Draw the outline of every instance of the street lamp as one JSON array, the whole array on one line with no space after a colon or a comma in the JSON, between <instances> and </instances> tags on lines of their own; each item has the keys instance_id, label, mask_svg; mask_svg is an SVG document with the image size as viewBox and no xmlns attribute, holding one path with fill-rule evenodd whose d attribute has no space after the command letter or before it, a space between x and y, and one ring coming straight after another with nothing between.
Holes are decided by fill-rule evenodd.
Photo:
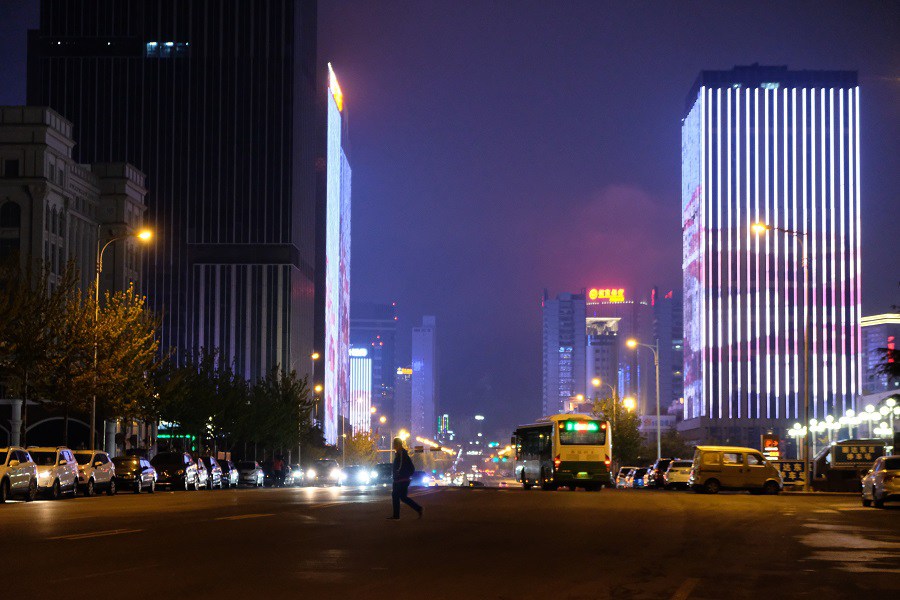
<instances>
[{"instance_id":1,"label":"street lamp","mask_svg":"<svg viewBox=\"0 0 900 600\"><path fill-rule=\"evenodd\" d=\"M100 281L103 265L103 255L107 248L115 242L125 239L134 238L146 243L152 239L154 233L149 229L144 229L126 234L112 237L104 243L100 235L101 224L97 227L97 247L95 267L95 287L94 352L94 387L92 398L90 437L90 449L95 451L96 425L96 393L98 362L98 333L97 329L99 324L99 291Z\"/></svg>"},{"instance_id":2,"label":"street lamp","mask_svg":"<svg viewBox=\"0 0 900 600\"><path fill-rule=\"evenodd\" d=\"M661 428L660 405L660 389L659 366L658 341L653 345L638 342L636 339L632 338L626 341L626 346L632 349L643 347L650 349L653 353L656 379L656 407L657 451L657 459L661 459Z\"/></svg>"},{"instance_id":3,"label":"street lamp","mask_svg":"<svg viewBox=\"0 0 900 600\"><path fill-rule=\"evenodd\" d=\"M809 261L806 252L807 233L795 230L771 226L762 222L756 222L751 225L751 230L758 236L766 234L769 230L774 230L792 236L800 245L804 289L808 288ZM803 350L804 395L803 410L803 422L808 423L809 419L810 390L809 385L809 346L808 339L810 327L810 311L804 299ZM804 440L802 458L807 475L804 482L804 492L810 492L810 471L809 437Z\"/></svg>"},{"instance_id":4,"label":"street lamp","mask_svg":"<svg viewBox=\"0 0 900 600\"><path fill-rule=\"evenodd\" d=\"M631 397L625 397L622 402L624 408L629 412L635 411L636 403L635 398Z\"/></svg>"},{"instance_id":5,"label":"street lamp","mask_svg":"<svg viewBox=\"0 0 900 600\"><path fill-rule=\"evenodd\" d=\"M799 438L807 436L807 427L801 426L801 423L794 423L793 427L787 432L790 437L794 438L797 445L797 450L798 458L800 458L801 450L799 443ZM809 476L807 472L807 480Z\"/></svg>"}]
</instances>

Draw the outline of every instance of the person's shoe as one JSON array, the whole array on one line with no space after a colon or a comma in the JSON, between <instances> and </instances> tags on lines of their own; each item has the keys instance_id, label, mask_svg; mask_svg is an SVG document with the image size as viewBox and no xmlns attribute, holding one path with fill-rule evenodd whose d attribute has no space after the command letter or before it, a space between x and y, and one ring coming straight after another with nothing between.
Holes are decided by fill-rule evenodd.
<instances>
[{"instance_id":1,"label":"person's shoe","mask_svg":"<svg viewBox=\"0 0 900 600\"><path fill-rule=\"evenodd\" d=\"M389 517L387 517L386 520L399 520L399 517L391 516Z\"/></svg>"},{"instance_id":2,"label":"person's shoe","mask_svg":"<svg viewBox=\"0 0 900 600\"><path fill-rule=\"evenodd\" d=\"M417 512L418 512L418 519L421 519L423 515L424 509L420 507Z\"/></svg>"}]
</instances>

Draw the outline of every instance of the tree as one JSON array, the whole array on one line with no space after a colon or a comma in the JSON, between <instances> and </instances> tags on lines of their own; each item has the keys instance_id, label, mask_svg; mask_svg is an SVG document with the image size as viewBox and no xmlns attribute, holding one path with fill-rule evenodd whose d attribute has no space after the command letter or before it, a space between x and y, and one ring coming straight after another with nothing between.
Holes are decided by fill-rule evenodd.
<instances>
[{"instance_id":1,"label":"tree","mask_svg":"<svg viewBox=\"0 0 900 600\"><path fill-rule=\"evenodd\" d=\"M694 447L690 445L676 429L670 429L662 433L661 438L661 453L663 457L682 458L684 459L693 457L694 453Z\"/></svg>"},{"instance_id":2,"label":"tree","mask_svg":"<svg viewBox=\"0 0 900 600\"><path fill-rule=\"evenodd\" d=\"M593 409L594 414L611 422L612 436L613 459L619 466L631 464L639 464L647 459L643 445L643 441L639 429L639 419L634 412L624 409L617 394L612 397L595 401Z\"/></svg>"},{"instance_id":3,"label":"tree","mask_svg":"<svg viewBox=\"0 0 900 600\"><path fill-rule=\"evenodd\" d=\"M311 434L311 419L312 401L307 378L299 378L294 370L288 371L274 366L265 376L254 385L252 392L252 403L254 407L254 422L256 431L250 432L254 441L264 441L273 448L297 448L305 441L303 437Z\"/></svg>"},{"instance_id":4,"label":"tree","mask_svg":"<svg viewBox=\"0 0 900 600\"><path fill-rule=\"evenodd\" d=\"M345 440L345 466L350 465L375 465L378 461L378 456L377 441L370 433L359 431L348 436Z\"/></svg>"}]
</instances>

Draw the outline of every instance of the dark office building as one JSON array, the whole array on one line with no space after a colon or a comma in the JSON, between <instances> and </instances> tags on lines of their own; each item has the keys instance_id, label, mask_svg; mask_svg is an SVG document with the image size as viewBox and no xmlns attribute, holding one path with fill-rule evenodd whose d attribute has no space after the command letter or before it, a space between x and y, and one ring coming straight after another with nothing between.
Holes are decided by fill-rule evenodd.
<instances>
[{"instance_id":1,"label":"dark office building","mask_svg":"<svg viewBox=\"0 0 900 600\"><path fill-rule=\"evenodd\" d=\"M394 387L397 365L395 358L397 319L396 303L388 304L381 304L362 302L354 302L351 306L350 331L350 343L352 348L366 348L372 361L372 403L379 411L389 415L393 414Z\"/></svg>"},{"instance_id":2,"label":"dark office building","mask_svg":"<svg viewBox=\"0 0 900 600\"><path fill-rule=\"evenodd\" d=\"M143 282L151 307L163 315L161 345L181 351L216 346L245 375L253 377L278 364L306 373L313 348L316 247L316 92L316 1L262 0L251 2L196 2L173 0L42 0L39 29L29 34L28 104L50 106L74 123L74 158L79 162L128 161L146 173L147 203L145 222L156 230L156 246L145 254Z\"/></svg>"},{"instance_id":3,"label":"dark office building","mask_svg":"<svg viewBox=\"0 0 900 600\"><path fill-rule=\"evenodd\" d=\"M679 420L683 417L684 378L683 373L684 352L683 347L683 302L680 291L671 290L663 293L655 286L652 291L651 302L654 314L656 335L659 352L660 382L660 395L661 411L676 415Z\"/></svg>"}]
</instances>

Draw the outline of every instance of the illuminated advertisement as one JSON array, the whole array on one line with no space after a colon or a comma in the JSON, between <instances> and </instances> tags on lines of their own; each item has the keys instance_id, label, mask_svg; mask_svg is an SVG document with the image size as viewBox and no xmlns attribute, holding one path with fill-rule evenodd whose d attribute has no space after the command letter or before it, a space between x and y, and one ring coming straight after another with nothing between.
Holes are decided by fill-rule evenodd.
<instances>
[{"instance_id":1,"label":"illuminated advertisement","mask_svg":"<svg viewBox=\"0 0 900 600\"><path fill-rule=\"evenodd\" d=\"M625 290L621 288L593 288L589 290L588 295L589 300L594 301L606 301L610 303L621 303L625 301Z\"/></svg>"},{"instance_id":2,"label":"illuminated advertisement","mask_svg":"<svg viewBox=\"0 0 900 600\"><path fill-rule=\"evenodd\" d=\"M370 432L372 396L372 359L363 354L356 353L348 355L350 372L349 389L349 420L353 433Z\"/></svg>"},{"instance_id":3,"label":"illuminated advertisement","mask_svg":"<svg viewBox=\"0 0 900 600\"><path fill-rule=\"evenodd\" d=\"M326 443L335 444L338 438L339 414L346 414L349 407L350 383L349 325L350 259L350 169L341 145L343 96L333 71L329 63L329 83L327 105L326 189L325 262L325 345L324 400L323 423Z\"/></svg>"},{"instance_id":4,"label":"illuminated advertisement","mask_svg":"<svg viewBox=\"0 0 900 600\"><path fill-rule=\"evenodd\" d=\"M684 321L684 418L694 418L703 415L701 331L704 323L703 318L702 296L704 289L702 281L702 220L701 155L701 130L703 103L699 97L685 120L682 129L682 194L683 240L683 278L684 294L683 299Z\"/></svg>"}]
</instances>

